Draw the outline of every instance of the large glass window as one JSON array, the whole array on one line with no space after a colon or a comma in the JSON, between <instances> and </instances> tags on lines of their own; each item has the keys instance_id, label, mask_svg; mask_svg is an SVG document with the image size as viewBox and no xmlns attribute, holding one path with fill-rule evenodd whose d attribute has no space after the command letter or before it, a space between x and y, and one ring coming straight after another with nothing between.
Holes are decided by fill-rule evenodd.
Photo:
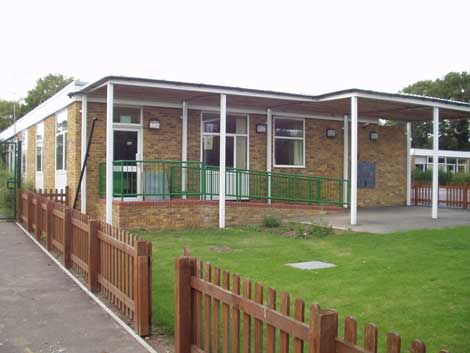
<instances>
[{"instance_id":1,"label":"large glass window","mask_svg":"<svg viewBox=\"0 0 470 353\"><path fill-rule=\"evenodd\" d=\"M39 123L36 127L36 171L38 172L42 172L43 170L43 155L44 133L44 127L43 123Z\"/></svg>"},{"instance_id":2,"label":"large glass window","mask_svg":"<svg viewBox=\"0 0 470 353\"><path fill-rule=\"evenodd\" d=\"M304 120L280 118L274 118L274 166L304 167Z\"/></svg>"},{"instance_id":3,"label":"large glass window","mask_svg":"<svg viewBox=\"0 0 470 353\"><path fill-rule=\"evenodd\" d=\"M227 115L226 126L226 166L244 169L248 169L248 133L247 129L248 125L247 116L239 115ZM202 144L203 156L203 162L208 165L219 166L220 158L220 116L216 113L204 113L202 118L203 128Z\"/></svg>"},{"instance_id":4,"label":"large glass window","mask_svg":"<svg viewBox=\"0 0 470 353\"><path fill-rule=\"evenodd\" d=\"M56 170L60 171L61 170L67 170L66 162L67 158L66 157L67 135L67 111L64 110L56 115Z\"/></svg>"}]
</instances>

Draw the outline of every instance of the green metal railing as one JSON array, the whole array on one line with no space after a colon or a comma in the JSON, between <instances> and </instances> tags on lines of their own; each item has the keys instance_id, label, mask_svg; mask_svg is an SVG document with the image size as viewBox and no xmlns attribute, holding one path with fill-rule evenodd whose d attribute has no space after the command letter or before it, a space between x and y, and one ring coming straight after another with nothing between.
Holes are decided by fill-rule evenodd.
<instances>
[{"instance_id":1,"label":"green metal railing","mask_svg":"<svg viewBox=\"0 0 470 353\"><path fill-rule=\"evenodd\" d=\"M192 161L184 162L180 161L153 160L149 161L114 161L113 166L114 197L123 199L142 196L145 200L164 200L183 197L210 200L217 199L219 194L219 168L205 165L200 162ZM346 204L344 192L344 185L349 191L349 180L296 174L260 171L231 168L226 168L226 198L233 200L261 200L266 202L277 201L292 203L299 203L342 206ZM104 162L99 167L99 190L100 196L105 196L106 180Z\"/></svg>"}]
</instances>

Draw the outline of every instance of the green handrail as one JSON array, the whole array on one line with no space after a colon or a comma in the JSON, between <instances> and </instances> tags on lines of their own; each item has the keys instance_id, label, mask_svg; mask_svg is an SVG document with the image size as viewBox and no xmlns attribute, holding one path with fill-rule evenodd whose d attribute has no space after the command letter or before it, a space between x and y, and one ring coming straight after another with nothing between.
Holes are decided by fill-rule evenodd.
<instances>
[{"instance_id":1,"label":"green handrail","mask_svg":"<svg viewBox=\"0 0 470 353\"><path fill-rule=\"evenodd\" d=\"M163 199L184 197L211 200L218 195L218 179L219 167L206 165L197 161L157 160L122 160L113 162L113 166L118 166L113 173L113 180L120 180L120 185L113 188L114 196L123 200L128 197L138 197L150 199ZM345 198L343 187L346 184L349 195L350 181L339 178L312 176L279 172L270 172L227 167L226 172L226 198L234 200L261 200L267 202L275 201L279 202L317 204L342 206L348 203ZM99 195L104 197L106 188L105 163L99 163Z\"/></svg>"}]
</instances>

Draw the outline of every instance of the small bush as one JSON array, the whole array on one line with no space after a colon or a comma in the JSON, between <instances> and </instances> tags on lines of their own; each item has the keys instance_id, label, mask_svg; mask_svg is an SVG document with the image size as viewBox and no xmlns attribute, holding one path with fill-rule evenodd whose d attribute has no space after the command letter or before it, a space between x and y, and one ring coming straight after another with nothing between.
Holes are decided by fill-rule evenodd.
<instances>
[{"instance_id":1,"label":"small bush","mask_svg":"<svg viewBox=\"0 0 470 353\"><path fill-rule=\"evenodd\" d=\"M297 227L295 237L299 239L303 239L305 240L312 239L318 237L325 237L334 234L334 231L332 227L328 225L314 224L308 225L300 225Z\"/></svg>"},{"instance_id":2,"label":"small bush","mask_svg":"<svg viewBox=\"0 0 470 353\"><path fill-rule=\"evenodd\" d=\"M269 228L276 228L280 226L281 224L281 223L280 219L273 215L266 215L263 220L263 226Z\"/></svg>"}]
</instances>

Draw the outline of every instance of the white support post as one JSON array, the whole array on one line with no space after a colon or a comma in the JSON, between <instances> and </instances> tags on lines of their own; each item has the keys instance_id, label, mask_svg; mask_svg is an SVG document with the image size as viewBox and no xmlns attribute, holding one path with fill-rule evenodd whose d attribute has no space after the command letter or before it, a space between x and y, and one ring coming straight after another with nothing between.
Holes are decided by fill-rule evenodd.
<instances>
[{"instance_id":1,"label":"white support post","mask_svg":"<svg viewBox=\"0 0 470 353\"><path fill-rule=\"evenodd\" d=\"M348 122L349 118L346 114L344 117L344 127L343 131L344 135L343 149L343 179L345 180L343 184L343 197L344 203L343 207L346 208L348 207L348 189L349 169L349 126Z\"/></svg>"},{"instance_id":2,"label":"white support post","mask_svg":"<svg viewBox=\"0 0 470 353\"><path fill-rule=\"evenodd\" d=\"M351 187L350 210L350 221L351 225L357 225L357 172L358 144L358 100L357 96L352 96L351 99Z\"/></svg>"},{"instance_id":3,"label":"white support post","mask_svg":"<svg viewBox=\"0 0 470 353\"><path fill-rule=\"evenodd\" d=\"M406 130L407 152L407 159L406 180L406 204L407 206L411 206L411 173L412 169L411 148L411 123L407 121L406 126Z\"/></svg>"},{"instance_id":4,"label":"white support post","mask_svg":"<svg viewBox=\"0 0 470 353\"><path fill-rule=\"evenodd\" d=\"M268 204L271 204L271 186L272 182L271 178L272 166L272 111L271 109L267 109L267 139L266 162L266 169L269 174L268 179L267 191L268 195Z\"/></svg>"},{"instance_id":5,"label":"white support post","mask_svg":"<svg viewBox=\"0 0 470 353\"><path fill-rule=\"evenodd\" d=\"M220 98L220 150L219 173L219 228L224 229L225 227L225 205L226 171L226 95L221 93Z\"/></svg>"},{"instance_id":6,"label":"white support post","mask_svg":"<svg viewBox=\"0 0 470 353\"><path fill-rule=\"evenodd\" d=\"M188 102L183 100L182 109L182 162L187 162L187 158L188 134ZM187 173L188 167L187 163L182 163L181 184L182 185L183 199L186 199L186 194L185 193L187 189Z\"/></svg>"},{"instance_id":7,"label":"white support post","mask_svg":"<svg viewBox=\"0 0 470 353\"><path fill-rule=\"evenodd\" d=\"M113 116L114 94L113 84L109 83L107 85L107 95L106 118L106 223L111 224L112 226L113 204L113 162L114 158L113 154L114 150L113 131Z\"/></svg>"},{"instance_id":8,"label":"white support post","mask_svg":"<svg viewBox=\"0 0 470 353\"><path fill-rule=\"evenodd\" d=\"M432 187L432 218L437 220L438 216L439 191L439 145L439 108L435 107L433 109L433 164Z\"/></svg>"},{"instance_id":9,"label":"white support post","mask_svg":"<svg viewBox=\"0 0 470 353\"><path fill-rule=\"evenodd\" d=\"M85 162L85 158L87 146L87 95L82 96L81 117L81 168L83 169ZM87 171L85 168L81 184L80 194L81 198L80 200L81 210L82 213L86 213L87 207L86 203L87 199Z\"/></svg>"}]
</instances>

